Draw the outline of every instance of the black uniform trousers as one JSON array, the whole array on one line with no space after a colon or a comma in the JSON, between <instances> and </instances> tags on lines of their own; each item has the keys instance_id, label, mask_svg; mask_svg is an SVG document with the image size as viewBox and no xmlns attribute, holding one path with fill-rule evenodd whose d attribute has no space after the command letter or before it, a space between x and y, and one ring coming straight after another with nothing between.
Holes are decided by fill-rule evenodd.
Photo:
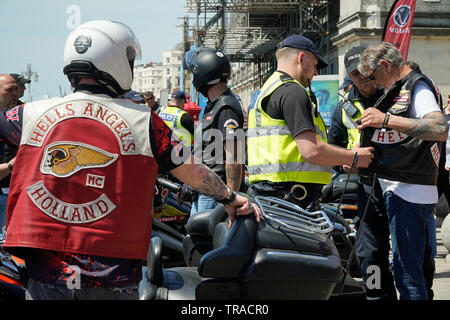
<instances>
[{"instance_id":1,"label":"black uniform trousers","mask_svg":"<svg viewBox=\"0 0 450 320\"><path fill-rule=\"evenodd\" d=\"M390 267L389 255L390 251L389 233L389 227L388 218L382 195L382 191L379 182L376 181L373 193L364 220L357 222L358 241L355 246L355 252L359 259L363 280L363 284L367 290L367 297L370 299L378 299L397 300L393 276ZM361 219L365 209L371 192L371 181L365 181L361 178L358 187L358 216ZM368 283L369 277L375 276L373 266L377 266L380 272L379 276L380 284L373 282Z\"/></svg>"}]
</instances>

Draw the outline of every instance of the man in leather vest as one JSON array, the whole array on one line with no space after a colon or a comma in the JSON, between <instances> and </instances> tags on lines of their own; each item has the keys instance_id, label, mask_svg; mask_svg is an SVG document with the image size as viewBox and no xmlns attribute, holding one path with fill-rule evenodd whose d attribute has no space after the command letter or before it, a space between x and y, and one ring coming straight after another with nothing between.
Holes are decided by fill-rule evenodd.
<instances>
[{"instance_id":1,"label":"man in leather vest","mask_svg":"<svg viewBox=\"0 0 450 320\"><path fill-rule=\"evenodd\" d=\"M367 294L369 300L387 299L397 300L393 277L390 270L389 255L390 248L388 220L385 206L382 197L382 192L378 181L376 181L373 196L369 199L371 191L372 181L368 178L360 178L358 185L358 218L362 218L368 200L370 202L363 222L358 224L358 241L355 248L360 265L363 281ZM376 86L374 82L362 75L357 69L361 55L366 48L365 46L357 46L348 50L344 57L344 64L349 78L353 86L344 96L344 98L334 112L330 129L328 143L342 147L351 148L359 144L360 135L355 121L359 119L365 109L373 106L384 92ZM371 266L378 266L380 270L380 286L373 288L367 285L367 279L373 273L369 270ZM349 168L342 168L336 167L337 172L344 174Z\"/></svg>"},{"instance_id":2,"label":"man in leather vest","mask_svg":"<svg viewBox=\"0 0 450 320\"><path fill-rule=\"evenodd\" d=\"M12 144L9 140L11 133L3 128L0 128L4 133L7 138L3 139L0 143L0 238L2 235L6 222L6 208L10 182L12 167L14 163L14 158L17 152L17 147ZM4 113L8 112L9 115L13 115L14 112L8 111L17 104L19 93L18 94L19 88L13 75L1 74L0 77L0 112Z\"/></svg>"},{"instance_id":3,"label":"man in leather vest","mask_svg":"<svg viewBox=\"0 0 450 320\"><path fill-rule=\"evenodd\" d=\"M291 35L281 42L276 53L277 63L277 71L272 74L260 90L256 100L249 113L247 138L248 152L248 173L251 186L256 194L277 196L297 203L305 209L312 201L316 208L321 196L322 187L331 181L331 165L352 165L356 153L358 154L357 167L367 167L373 156L371 148L362 148L356 147L352 150L331 145L327 143L326 127L319 113L317 104L311 90L307 91L305 87L310 87L311 82L318 70L327 66L312 41L300 35Z\"/></svg>"},{"instance_id":4,"label":"man in leather vest","mask_svg":"<svg viewBox=\"0 0 450 320\"><path fill-rule=\"evenodd\" d=\"M244 176L245 153L244 149L245 135L243 130L244 118L240 102L228 87L227 82L231 75L231 66L226 56L221 52L211 48L201 47L192 50L186 53L183 62L184 68L193 74L193 83L197 91L209 99L195 132L194 140L194 155L199 158L221 178L232 191L240 191ZM191 216L203 211L214 208L217 204L215 200L210 197L200 195L192 204Z\"/></svg>"},{"instance_id":5,"label":"man in leather vest","mask_svg":"<svg viewBox=\"0 0 450 320\"><path fill-rule=\"evenodd\" d=\"M147 258L152 227L153 193L157 174L169 172L199 192L207 194L224 205L232 223L236 215L254 214L257 222L261 211L245 197L233 192L207 167L187 159L187 163L174 163L173 155L178 153L182 144L160 118L146 106L136 104L122 97L131 88L133 64L140 56L140 47L131 29L119 22L96 20L80 25L68 35L64 53L64 71L76 91L65 97L37 101L19 107L14 115L0 114L0 126L14 132L11 142L20 145L15 165L26 170L14 170L8 201L7 234L4 249L25 260L29 277L26 299L138 299L138 286L142 276L142 264Z\"/></svg>"},{"instance_id":6,"label":"man in leather vest","mask_svg":"<svg viewBox=\"0 0 450 320\"><path fill-rule=\"evenodd\" d=\"M377 174L383 192L383 196L388 215L392 244L394 275L395 283L401 299L426 300L428 296L423 268L427 238L427 222L439 197L436 186L441 144L447 137L448 127L438 103L438 96L430 79L417 71L413 71L403 60L401 53L393 44L382 42L366 49L362 55L358 69L361 73L374 81L386 90L382 98L371 108L366 109L360 118L358 128L362 130L361 145L374 147L376 156L365 174Z\"/></svg>"}]
</instances>

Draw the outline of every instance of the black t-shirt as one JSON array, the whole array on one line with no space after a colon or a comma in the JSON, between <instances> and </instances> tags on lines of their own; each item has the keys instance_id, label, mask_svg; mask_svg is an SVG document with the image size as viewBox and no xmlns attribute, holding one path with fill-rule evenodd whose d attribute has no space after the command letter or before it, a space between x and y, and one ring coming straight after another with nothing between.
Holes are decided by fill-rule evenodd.
<instances>
[{"instance_id":1,"label":"black t-shirt","mask_svg":"<svg viewBox=\"0 0 450 320\"><path fill-rule=\"evenodd\" d=\"M191 116L187 113L183 114L180 120L181 125L190 133L193 135L194 135L194 121Z\"/></svg>"},{"instance_id":2,"label":"black t-shirt","mask_svg":"<svg viewBox=\"0 0 450 320\"><path fill-rule=\"evenodd\" d=\"M293 82L289 82L282 85L272 93L269 99L265 99L262 104L263 110L271 117L275 119L284 119L293 137L294 137L303 132L308 130L316 132L312 116L312 109L313 107L305 89L300 87L299 85Z\"/></svg>"}]
</instances>

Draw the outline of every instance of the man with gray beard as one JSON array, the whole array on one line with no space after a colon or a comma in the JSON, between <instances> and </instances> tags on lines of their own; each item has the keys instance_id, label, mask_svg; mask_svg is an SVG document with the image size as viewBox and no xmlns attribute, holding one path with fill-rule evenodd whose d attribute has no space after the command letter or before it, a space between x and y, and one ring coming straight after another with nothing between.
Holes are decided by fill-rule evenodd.
<instances>
[{"instance_id":1,"label":"man with gray beard","mask_svg":"<svg viewBox=\"0 0 450 320\"><path fill-rule=\"evenodd\" d=\"M395 284L402 300L427 300L428 296L424 270L425 252L428 241L428 231L427 222L430 217L438 200L437 181L441 143L448 137L448 127L438 102L438 96L433 81L417 70L413 70L404 61L400 51L392 43L380 42L366 49L361 56L358 68L359 72L385 89L385 93L372 108L364 109L357 129L364 130L361 139L361 146L374 147L376 156L366 172L370 174L376 173L382 189L384 201L388 215L392 246L393 263Z\"/></svg>"}]
</instances>

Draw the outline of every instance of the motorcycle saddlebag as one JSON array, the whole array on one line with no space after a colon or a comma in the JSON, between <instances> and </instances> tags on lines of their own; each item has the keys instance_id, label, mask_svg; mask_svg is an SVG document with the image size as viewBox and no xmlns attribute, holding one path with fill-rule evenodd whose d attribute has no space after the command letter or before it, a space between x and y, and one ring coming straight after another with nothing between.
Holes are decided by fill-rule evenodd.
<instances>
[{"instance_id":1,"label":"motorcycle saddlebag","mask_svg":"<svg viewBox=\"0 0 450 320\"><path fill-rule=\"evenodd\" d=\"M340 258L336 248L330 238L323 234L308 232L292 232L273 227L271 222L262 220L258 227L256 235L256 245L257 249L252 260L242 277L243 285L243 296L249 299L300 299L323 300L329 298L337 283L341 280L343 275Z\"/></svg>"}]
</instances>

